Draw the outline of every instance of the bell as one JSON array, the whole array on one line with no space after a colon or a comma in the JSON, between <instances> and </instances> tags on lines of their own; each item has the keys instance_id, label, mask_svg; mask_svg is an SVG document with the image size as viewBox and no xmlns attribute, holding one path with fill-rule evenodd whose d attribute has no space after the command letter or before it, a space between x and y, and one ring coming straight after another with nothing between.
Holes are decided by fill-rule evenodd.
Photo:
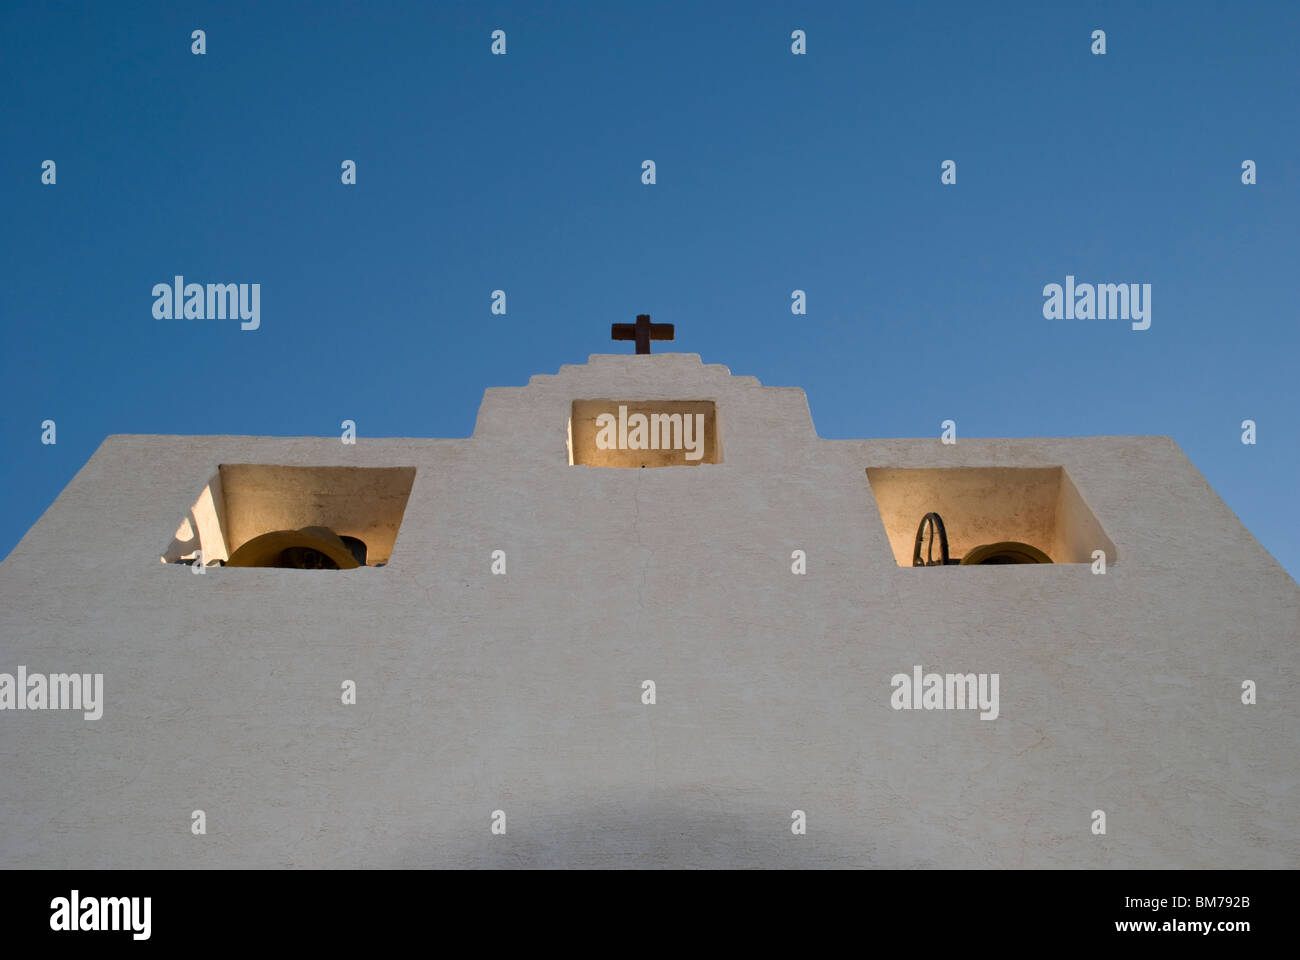
<instances>
[{"instance_id":1,"label":"bell","mask_svg":"<svg viewBox=\"0 0 1300 960\"><path fill-rule=\"evenodd\" d=\"M354 569L365 564L366 548L363 542L353 537L340 537L328 528L316 526L293 530L272 531L249 540L231 554L226 565L236 567L266 567L308 569Z\"/></svg>"},{"instance_id":2,"label":"bell","mask_svg":"<svg viewBox=\"0 0 1300 960\"><path fill-rule=\"evenodd\" d=\"M994 564L1052 563L1051 558L1041 550L1029 544L1016 541L1002 541L975 547L961 559L960 565Z\"/></svg>"},{"instance_id":3,"label":"bell","mask_svg":"<svg viewBox=\"0 0 1300 960\"><path fill-rule=\"evenodd\" d=\"M1047 554L1033 545L1017 541L1003 541L977 546L959 560L951 559L945 525L938 512L930 512L924 516L918 528L914 544L913 566L1049 563L1053 562ZM927 528L930 534L926 554L922 557L922 546L926 539ZM939 556L934 558L934 548L937 542L939 546Z\"/></svg>"}]
</instances>

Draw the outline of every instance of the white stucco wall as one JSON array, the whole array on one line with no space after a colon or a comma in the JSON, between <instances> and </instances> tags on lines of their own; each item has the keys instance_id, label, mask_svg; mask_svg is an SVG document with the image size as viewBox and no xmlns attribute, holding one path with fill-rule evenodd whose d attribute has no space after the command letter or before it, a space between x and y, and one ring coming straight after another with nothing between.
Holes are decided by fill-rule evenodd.
<instances>
[{"instance_id":1,"label":"white stucco wall","mask_svg":"<svg viewBox=\"0 0 1300 960\"><path fill-rule=\"evenodd\" d=\"M1300 591L1168 438L818 440L802 390L764 387L690 355L606 356L485 395L473 438L453 440L110 436L0 568L0 671L103 672L106 704L100 721L54 712L0 711L0 867L465 866L1300 867L1300 691L1297 687ZM389 565L346 572L185 567L158 563L179 522L221 463L416 467L415 481ZM1061 466L1122 558L1100 577L1085 565L899 568L867 484L867 467ZM686 468L612 469L570 466L565 442L573 400L606 397L716 401L725 461ZM1001 716L890 709L890 677L917 664L936 672L998 672ZM490 575L491 551L507 552L508 575ZM790 834L793 809L807 811L808 835ZM1241 681L1257 681L1259 703L1241 704ZM190 834L192 810L206 811L207 836ZM792 550L807 551L807 575L791 575ZM355 680L358 704L340 704L340 683ZM1107 812L1107 835L1090 833L1092 810ZM506 836L488 830L495 809L507 812ZM645 679L657 683L657 704L640 703Z\"/></svg>"}]
</instances>

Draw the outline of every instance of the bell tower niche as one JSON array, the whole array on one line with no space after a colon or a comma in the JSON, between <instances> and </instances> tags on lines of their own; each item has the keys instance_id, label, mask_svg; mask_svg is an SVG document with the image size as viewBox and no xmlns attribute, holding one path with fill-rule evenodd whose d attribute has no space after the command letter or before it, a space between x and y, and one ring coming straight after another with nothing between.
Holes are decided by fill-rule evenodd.
<instances>
[{"instance_id":1,"label":"bell tower niche","mask_svg":"<svg viewBox=\"0 0 1300 960\"><path fill-rule=\"evenodd\" d=\"M252 464L222 464L198 497L161 558L164 563L195 563L201 555L204 565L321 570L343 570L386 565L393 550L415 476L415 467L310 467Z\"/></svg>"}]
</instances>

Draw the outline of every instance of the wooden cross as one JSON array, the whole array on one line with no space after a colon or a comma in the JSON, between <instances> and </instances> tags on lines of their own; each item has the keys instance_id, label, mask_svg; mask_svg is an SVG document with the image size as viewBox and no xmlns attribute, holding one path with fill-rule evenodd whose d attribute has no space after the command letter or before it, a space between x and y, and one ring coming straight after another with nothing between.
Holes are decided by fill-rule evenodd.
<instances>
[{"instance_id":1,"label":"wooden cross","mask_svg":"<svg viewBox=\"0 0 1300 960\"><path fill-rule=\"evenodd\" d=\"M674 339L674 326L670 324L659 324L651 323L649 315L638 315L635 324L621 323L611 324L611 338L616 341L635 340L637 354L650 354L650 340L670 341Z\"/></svg>"}]
</instances>

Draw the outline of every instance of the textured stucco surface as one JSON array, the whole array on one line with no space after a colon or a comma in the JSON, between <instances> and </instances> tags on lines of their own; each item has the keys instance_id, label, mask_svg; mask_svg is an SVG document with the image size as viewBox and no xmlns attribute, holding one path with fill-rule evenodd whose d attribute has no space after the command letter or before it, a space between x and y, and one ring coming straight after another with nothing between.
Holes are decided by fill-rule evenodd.
<instances>
[{"instance_id":1,"label":"textured stucco surface","mask_svg":"<svg viewBox=\"0 0 1300 960\"><path fill-rule=\"evenodd\" d=\"M1300 699L1296 676L1300 591L1168 438L818 440L802 390L765 387L687 354L603 357L485 395L473 438L446 440L110 436L0 568L0 670L103 672L106 704L100 721L59 712L0 712L0 867L617 866L1300 867ZM158 558L206 482L226 463L416 468L415 480L389 565L346 572L215 568L200 576ZM1062 467L1121 557L1102 577L1085 565L899 568L867 483L867 467L930 468L958 466ZM569 466L565 441L574 399L714 399L726 457L720 465L638 470ZM890 677L917 664L934 671L1000 673L1000 716L890 709ZM790 834L791 810L807 811L808 836ZM507 551L508 575L490 575L491 551ZM1258 705L1240 703L1243 679L1259 683ZM1089 832L1093 809L1107 811L1107 836ZM190 834L193 809L206 811L208 835ZM807 575L791 575L792 550L807 551ZM508 814L506 836L488 832L494 809ZM358 704L340 704L340 683L355 680ZM657 704L640 703L644 679L657 682Z\"/></svg>"}]
</instances>

